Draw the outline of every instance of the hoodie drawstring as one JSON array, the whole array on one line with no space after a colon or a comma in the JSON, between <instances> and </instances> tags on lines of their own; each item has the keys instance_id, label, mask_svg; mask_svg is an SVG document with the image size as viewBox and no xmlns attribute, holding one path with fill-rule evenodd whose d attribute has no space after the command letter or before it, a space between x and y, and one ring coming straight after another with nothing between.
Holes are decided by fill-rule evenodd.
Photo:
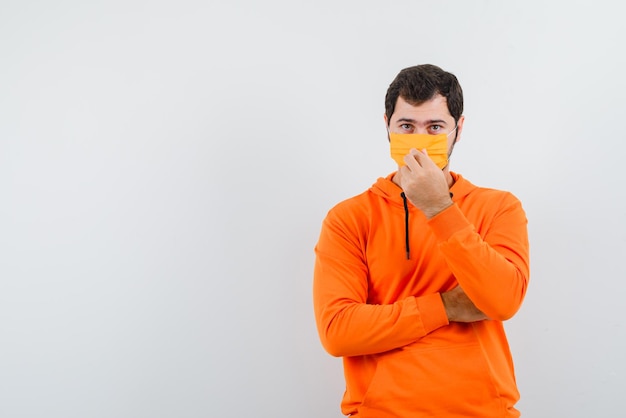
<instances>
[{"instance_id":1,"label":"hoodie drawstring","mask_svg":"<svg viewBox=\"0 0 626 418\"><path fill-rule=\"evenodd\" d=\"M402 199L403 199L405 215L405 243L406 255L408 261L410 258L409 237L409 213L406 195L403 191L401 194Z\"/></svg>"},{"instance_id":2,"label":"hoodie drawstring","mask_svg":"<svg viewBox=\"0 0 626 418\"><path fill-rule=\"evenodd\" d=\"M400 194L403 200L405 215L405 245L407 260L411 259L410 258L409 235L409 211L408 207L407 198L404 192ZM449 192L450 198L453 198L453 192Z\"/></svg>"}]
</instances>

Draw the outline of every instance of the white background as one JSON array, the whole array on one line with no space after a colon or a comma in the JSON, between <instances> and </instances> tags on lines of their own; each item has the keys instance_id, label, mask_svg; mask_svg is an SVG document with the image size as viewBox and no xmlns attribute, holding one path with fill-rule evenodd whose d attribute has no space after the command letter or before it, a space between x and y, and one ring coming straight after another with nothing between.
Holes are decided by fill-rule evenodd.
<instances>
[{"instance_id":1,"label":"white background","mask_svg":"<svg viewBox=\"0 0 626 418\"><path fill-rule=\"evenodd\" d=\"M458 75L466 96L464 135L453 156L452 168L476 184L510 190L521 199L528 214L531 239L531 283L524 306L507 325L522 399L518 405L525 417L623 417L623 395L626 388L626 337L622 318L626 283L626 196L620 164L624 159L626 94L623 13L617 1L391 1L77 1L0 0L0 416L4 418L338 417L343 386L341 362L322 351L314 325L311 296L313 252L323 217L334 203L361 192L392 170L382 117L385 89L401 68L432 62Z\"/></svg>"}]
</instances>

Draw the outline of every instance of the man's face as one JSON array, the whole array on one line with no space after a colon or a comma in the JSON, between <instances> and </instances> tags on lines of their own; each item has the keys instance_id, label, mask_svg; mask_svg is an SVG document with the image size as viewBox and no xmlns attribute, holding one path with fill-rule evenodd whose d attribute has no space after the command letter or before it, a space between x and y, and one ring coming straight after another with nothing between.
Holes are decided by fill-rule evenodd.
<instances>
[{"instance_id":1,"label":"man's face","mask_svg":"<svg viewBox=\"0 0 626 418\"><path fill-rule=\"evenodd\" d=\"M463 115L460 117L457 125L457 131L451 134L455 127L455 122L447 107L447 102L446 98L440 95L436 95L432 99L417 106L412 105L407 102L401 97L398 98L395 109L390 121L385 117L385 122L389 127L389 131L394 133L409 134L417 133L434 135L443 133L448 134L448 154L450 154L455 141L459 141L464 119Z\"/></svg>"}]
</instances>

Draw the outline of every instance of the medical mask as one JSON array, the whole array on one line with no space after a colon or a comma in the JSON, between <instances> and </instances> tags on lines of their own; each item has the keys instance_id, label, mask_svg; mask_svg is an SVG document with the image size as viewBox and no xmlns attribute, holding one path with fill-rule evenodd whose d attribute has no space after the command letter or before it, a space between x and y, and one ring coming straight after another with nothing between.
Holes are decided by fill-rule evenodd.
<instances>
[{"instance_id":1,"label":"medical mask","mask_svg":"<svg viewBox=\"0 0 626 418\"><path fill-rule=\"evenodd\" d=\"M410 150L414 148L420 151L426 149L430 158L441 169L445 168L448 164L448 137L456 130L456 126L450 133L446 134L445 133L433 135L427 134L401 134L389 132L390 146L391 156L399 166L405 166L404 157L408 154Z\"/></svg>"}]
</instances>

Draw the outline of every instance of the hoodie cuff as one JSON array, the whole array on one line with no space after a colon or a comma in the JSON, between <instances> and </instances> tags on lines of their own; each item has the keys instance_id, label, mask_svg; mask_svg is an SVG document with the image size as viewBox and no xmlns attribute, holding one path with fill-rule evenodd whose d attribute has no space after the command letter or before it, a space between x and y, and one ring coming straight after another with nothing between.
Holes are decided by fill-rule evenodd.
<instances>
[{"instance_id":1,"label":"hoodie cuff","mask_svg":"<svg viewBox=\"0 0 626 418\"><path fill-rule=\"evenodd\" d=\"M417 307L425 334L427 334L441 327L449 324L448 318L441 297L440 292L423 296L416 297L416 301Z\"/></svg>"},{"instance_id":2,"label":"hoodie cuff","mask_svg":"<svg viewBox=\"0 0 626 418\"><path fill-rule=\"evenodd\" d=\"M429 220L428 223L439 242L445 242L455 233L466 228L473 228L472 224L467 219L460 209L457 204L453 204Z\"/></svg>"}]
</instances>

